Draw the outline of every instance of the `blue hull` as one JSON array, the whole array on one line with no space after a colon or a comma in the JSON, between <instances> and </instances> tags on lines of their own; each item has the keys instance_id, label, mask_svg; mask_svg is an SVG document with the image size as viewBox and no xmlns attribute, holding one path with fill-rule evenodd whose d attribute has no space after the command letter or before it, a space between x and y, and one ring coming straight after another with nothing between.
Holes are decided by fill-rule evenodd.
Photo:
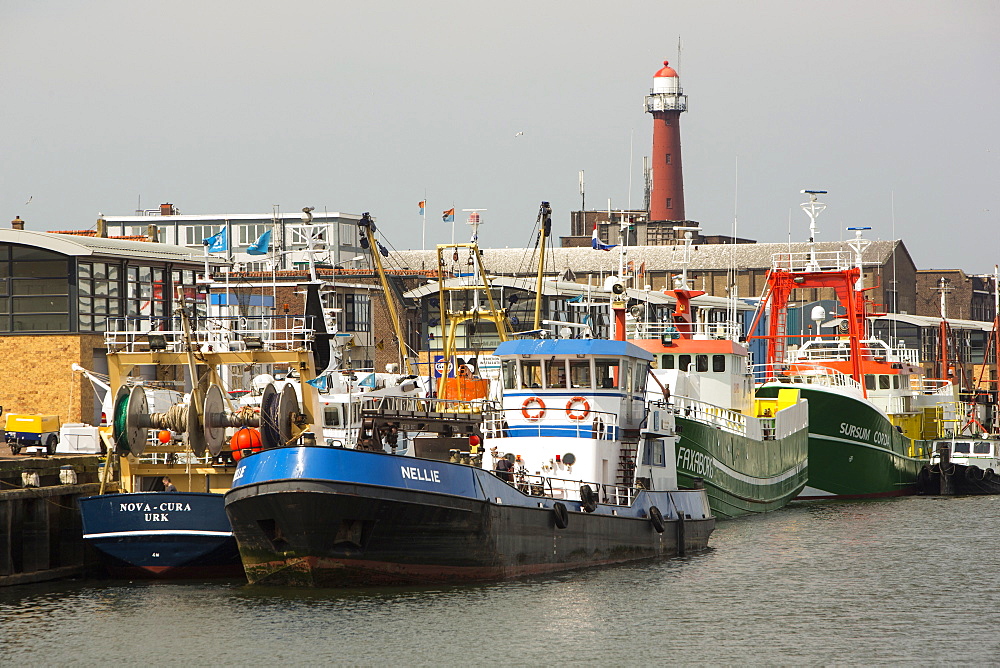
<instances>
[{"instance_id":1,"label":"blue hull","mask_svg":"<svg viewBox=\"0 0 1000 668\"><path fill-rule=\"evenodd\" d=\"M115 577L134 578L164 578L239 577L243 573L238 551L224 507L224 497L220 494L176 492L144 492L127 494L109 494L78 499L83 524L84 540L95 548L110 573Z\"/></svg>"},{"instance_id":2,"label":"blue hull","mask_svg":"<svg viewBox=\"0 0 1000 668\"><path fill-rule=\"evenodd\" d=\"M324 586L410 584L500 579L647 558L671 556L705 548L715 523L704 490L638 493L630 505L599 504L593 512L586 512L579 501L530 495L479 468L446 462L327 447L289 447L264 451L241 460L226 498L226 506L249 580L253 583Z\"/></svg>"}]
</instances>

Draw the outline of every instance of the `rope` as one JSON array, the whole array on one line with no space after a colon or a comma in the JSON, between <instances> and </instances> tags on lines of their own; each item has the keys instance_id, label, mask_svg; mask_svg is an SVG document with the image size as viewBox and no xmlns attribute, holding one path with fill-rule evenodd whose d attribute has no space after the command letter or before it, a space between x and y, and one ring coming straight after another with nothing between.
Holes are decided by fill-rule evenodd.
<instances>
[{"instance_id":1,"label":"rope","mask_svg":"<svg viewBox=\"0 0 1000 668\"><path fill-rule=\"evenodd\" d=\"M153 413L149 415L150 424L153 428L168 429L177 433L183 433L187 431L188 427L188 418L189 404L174 404L164 413Z\"/></svg>"}]
</instances>

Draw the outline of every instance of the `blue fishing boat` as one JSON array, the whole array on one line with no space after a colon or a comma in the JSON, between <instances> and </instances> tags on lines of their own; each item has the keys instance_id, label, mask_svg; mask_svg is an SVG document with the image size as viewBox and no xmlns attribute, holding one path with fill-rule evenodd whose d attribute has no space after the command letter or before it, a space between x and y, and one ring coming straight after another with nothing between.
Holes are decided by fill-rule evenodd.
<instances>
[{"instance_id":1,"label":"blue fishing boat","mask_svg":"<svg viewBox=\"0 0 1000 668\"><path fill-rule=\"evenodd\" d=\"M226 516L222 494L182 492L139 492L91 496L79 499L85 540L97 550L111 575L123 578L156 578L239 577L242 573L235 541Z\"/></svg>"},{"instance_id":2,"label":"blue fishing boat","mask_svg":"<svg viewBox=\"0 0 1000 668\"><path fill-rule=\"evenodd\" d=\"M666 403L647 403L645 381L652 355L623 340L508 340L495 351L503 363L503 403L386 397L369 415L371 442L356 449L295 445L268 449L241 460L224 502L250 583L317 586L432 583L499 579L649 558L672 556L706 548L715 524L704 489L678 489L675 461L674 412ZM387 455L377 436L393 429L434 435L413 440L411 456Z\"/></svg>"}]
</instances>

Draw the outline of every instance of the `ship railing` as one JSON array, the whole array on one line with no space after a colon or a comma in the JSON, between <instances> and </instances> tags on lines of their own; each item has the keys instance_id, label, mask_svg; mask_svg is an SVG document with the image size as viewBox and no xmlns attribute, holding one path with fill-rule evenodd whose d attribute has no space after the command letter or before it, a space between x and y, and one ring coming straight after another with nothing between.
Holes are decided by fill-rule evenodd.
<instances>
[{"instance_id":1,"label":"ship railing","mask_svg":"<svg viewBox=\"0 0 1000 668\"><path fill-rule=\"evenodd\" d=\"M315 330L312 326L312 317L267 316L250 318L236 317L211 317L199 316L191 318L190 342L198 349L219 352L237 352L251 350L311 350L315 337ZM181 352L187 349L184 329L180 317L127 316L108 319L104 339L109 352L146 352L150 351Z\"/></svg>"},{"instance_id":2,"label":"ship railing","mask_svg":"<svg viewBox=\"0 0 1000 668\"><path fill-rule=\"evenodd\" d=\"M847 342L829 340L818 342L812 341L797 349L786 351L786 363L836 361L849 361L851 357L851 350ZM891 362L903 362L919 366L919 353L916 349L898 347L890 348L883 341L861 341L859 348L861 355L875 360Z\"/></svg>"},{"instance_id":3,"label":"ship railing","mask_svg":"<svg viewBox=\"0 0 1000 668\"><path fill-rule=\"evenodd\" d=\"M622 485L598 483L550 477L518 471L492 470L491 473L523 493L535 497L563 500L581 500L581 488L586 485L597 493L599 502L607 505L630 506L639 490Z\"/></svg>"},{"instance_id":4,"label":"ship railing","mask_svg":"<svg viewBox=\"0 0 1000 668\"><path fill-rule=\"evenodd\" d=\"M814 363L797 363L792 365L786 364L758 364L753 366L753 375L756 383L773 382L797 384L808 384L829 387L847 387L862 393L862 386L852 377L837 370Z\"/></svg>"},{"instance_id":5,"label":"ship railing","mask_svg":"<svg viewBox=\"0 0 1000 668\"><path fill-rule=\"evenodd\" d=\"M953 396L954 386L952 381L944 379L929 379L925 378L920 381L911 380L911 385L915 391L921 394L928 395L932 395Z\"/></svg>"},{"instance_id":6,"label":"ship railing","mask_svg":"<svg viewBox=\"0 0 1000 668\"><path fill-rule=\"evenodd\" d=\"M441 399L430 397L406 396L394 396L390 395L371 399L374 408L382 413L412 417L416 417L437 413L464 413L489 415L500 411L497 401L484 398L474 399Z\"/></svg>"},{"instance_id":7,"label":"ship railing","mask_svg":"<svg viewBox=\"0 0 1000 668\"><path fill-rule=\"evenodd\" d=\"M787 252L772 254L772 270L782 272L803 272L845 270L857 266L854 254L849 251L823 251L819 252Z\"/></svg>"},{"instance_id":8,"label":"ship railing","mask_svg":"<svg viewBox=\"0 0 1000 668\"><path fill-rule=\"evenodd\" d=\"M739 341L743 336L743 328L741 324L733 321L726 321L722 322L696 322L690 324L690 330L691 338L698 340L720 340ZM674 338L680 338L680 332L675 324L668 322L627 322L627 339L659 339L668 334Z\"/></svg>"},{"instance_id":9,"label":"ship railing","mask_svg":"<svg viewBox=\"0 0 1000 668\"><path fill-rule=\"evenodd\" d=\"M758 439L763 437L763 433L748 434L748 423L745 415L737 411L721 407L705 402L682 396L674 396L673 401L677 415L717 427L729 432L744 435L756 436ZM760 430L759 424L754 424L755 432Z\"/></svg>"},{"instance_id":10,"label":"ship railing","mask_svg":"<svg viewBox=\"0 0 1000 668\"><path fill-rule=\"evenodd\" d=\"M522 409L516 408L498 409L484 412L483 431L485 438L526 437L567 437L603 440L618 440L620 436L618 413L590 411L583 420L570 419L563 409L548 408L546 413L559 412L559 419L549 419L547 414L536 421L524 417Z\"/></svg>"},{"instance_id":11,"label":"ship railing","mask_svg":"<svg viewBox=\"0 0 1000 668\"><path fill-rule=\"evenodd\" d=\"M166 465L164 466L176 465L180 466L187 465L210 465L214 463L216 458L206 452L203 456L199 456L190 451L179 451L163 452L147 451L138 457L139 463L149 465Z\"/></svg>"}]
</instances>

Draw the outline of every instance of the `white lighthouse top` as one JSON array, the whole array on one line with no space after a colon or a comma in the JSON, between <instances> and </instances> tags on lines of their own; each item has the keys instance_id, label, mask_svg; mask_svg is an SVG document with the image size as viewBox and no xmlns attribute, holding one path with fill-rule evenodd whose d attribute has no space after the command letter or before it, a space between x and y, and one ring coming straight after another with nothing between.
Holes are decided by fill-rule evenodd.
<instances>
[{"instance_id":1,"label":"white lighthouse top","mask_svg":"<svg viewBox=\"0 0 1000 668\"><path fill-rule=\"evenodd\" d=\"M670 67L668 61L663 62L664 67L657 71L654 78L652 94L662 93L675 94L680 92L679 78L677 73L674 69Z\"/></svg>"}]
</instances>

